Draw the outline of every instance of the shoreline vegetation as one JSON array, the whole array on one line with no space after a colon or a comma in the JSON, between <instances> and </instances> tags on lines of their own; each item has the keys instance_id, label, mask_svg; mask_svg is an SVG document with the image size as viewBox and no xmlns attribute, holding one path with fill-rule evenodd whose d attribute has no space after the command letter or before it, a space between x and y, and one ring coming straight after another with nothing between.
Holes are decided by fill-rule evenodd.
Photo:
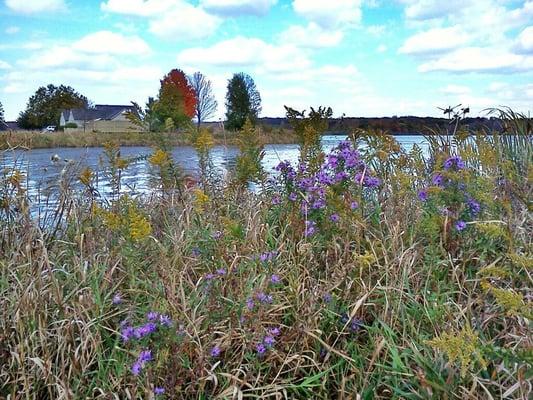
<instances>
[{"instance_id":1,"label":"shoreline vegetation","mask_svg":"<svg viewBox=\"0 0 533 400\"><path fill-rule=\"evenodd\" d=\"M235 138L239 153L230 173L221 178L210 157L215 140L209 130L201 130L195 141L200 170L198 182L188 185L166 146L155 148L147 160L153 173L152 192L134 197L124 191L123 172L129 167L117 144L106 144L100 171L68 164L58 173L55 185L38 200L54 207L34 218L23 172L15 166L3 168L0 183L0 399L233 399L256 398L325 399L527 399L532 397L533 243L533 158L530 120L501 112L507 134L469 136L456 129L428 138L428 156L416 145L408 152L392 136L384 134L364 135L344 141L326 155L319 140L326 128L330 109L321 108L308 113L292 112L291 124L299 146L299 162L281 161L273 176L262 169L263 146L249 119ZM102 198L96 186L101 175L110 181L109 196ZM250 181L259 189L250 191Z\"/></svg>"}]
</instances>

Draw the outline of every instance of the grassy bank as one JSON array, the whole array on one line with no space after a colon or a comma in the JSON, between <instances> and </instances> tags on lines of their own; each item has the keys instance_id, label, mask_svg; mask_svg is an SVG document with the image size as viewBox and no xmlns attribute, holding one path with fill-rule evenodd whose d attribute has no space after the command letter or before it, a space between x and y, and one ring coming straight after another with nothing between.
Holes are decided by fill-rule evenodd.
<instances>
[{"instance_id":1,"label":"grassy bank","mask_svg":"<svg viewBox=\"0 0 533 400\"><path fill-rule=\"evenodd\" d=\"M530 137L456 138L456 152L449 154L450 144L431 139L430 159L425 159L417 148L406 154L391 136L372 136L359 143L343 143L321 162L322 154L303 167L281 163L279 180L263 182L263 191L255 194L233 183L206 179L200 188L168 184L168 157L160 150L149 159L160 179L149 196L134 199L120 193L121 170L128 166L108 148L110 167L101 173L109 174L116 193L106 201L96 198L91 170L74 175L83 188L72 188L68 172L61 176L59 204L44 228L31 219L20 172L3 171L0 243L0 397L15 399L110 399L114 398L221 399L259 398L324 399L528 399L532 393L532 237L531 202L533 174ZM361 144L367 145L361 154L354 149Z\"/></svg>"},{"instance_id":2,"label":"grassy bank","mask_svg":"<svg viewBox=\"0 0 533 400\"><path fill-rule=\"evenodd\" d=\"M121 146L153 146L157 144L163 139L170 145L176 146L191 145L194 141L189 133L149 133L132 131L128 132L107 133L97 132L81 132L69 133L60 131L51 133L42 133L38 131L9 131L0 133L0 149L6 149L14 147L32 149L67 147L101 147L108 142L116 142ZM261 141L266 144L283 143L296 143L296 138L293 133L287 130L280 131L276 130L263 131L259 129L259 136ZM213 135L216 144L236 145L235 133L227 131L225 132L217 131Z\"/></svg>"}]
</instances>

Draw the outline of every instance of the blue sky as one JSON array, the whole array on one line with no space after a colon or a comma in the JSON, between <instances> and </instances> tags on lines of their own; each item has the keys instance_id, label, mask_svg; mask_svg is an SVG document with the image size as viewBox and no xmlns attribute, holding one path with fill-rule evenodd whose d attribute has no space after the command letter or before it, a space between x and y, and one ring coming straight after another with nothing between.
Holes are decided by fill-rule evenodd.
<instances>
[{"instance_id":1,"label":"blue sky","mask_svg":"<svg viewBox=\"0 0 533 400\"><path fill-rule=\"evenodd\" d=\"M37 87L50 83L71 85L97 104L128 104L132 100L144 104L147 97L156 95L161 77L172 68L180 68L189 73L199 70L212 80L219 105L217 119L223 116L226 82L234 72L244 71L253 77L263 99L263 116L283 116L285 104L300 109L321 105L331 106L336 116L439 115L438 106L465 104L478 116L483 108L506 105L525 112L533 110L533 0L190 0L0 0L0 98L8 119L15 119Z\"/></svg>"}]
</instances>

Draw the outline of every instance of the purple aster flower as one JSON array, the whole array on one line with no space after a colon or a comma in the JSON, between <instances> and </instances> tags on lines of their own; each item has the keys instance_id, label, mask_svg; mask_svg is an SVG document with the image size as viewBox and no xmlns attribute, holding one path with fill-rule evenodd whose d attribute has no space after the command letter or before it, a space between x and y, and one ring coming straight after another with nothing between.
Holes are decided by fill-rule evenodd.
<instances>
[{"instance_id":1,"label":"purple aster flower","mask_svg":"<svg viewBox=\"0 0 533 400\"><path fill-rule=\"evenodd\" d=\"M136 328L134 334L135 338L140 339L156 331L158 326L154 323L150 322L148 323Z\"/></svg>"},{"instance_id":2,"label":"purple aster flower","mask_svg":"<svg viewBox=\"0 0 533 400\"><path fill-rule=\"evenodd\" d=\"M146 317L148 321L156 321L159 317L159 313L151 311L152 312L148 312Z\"/></svg>"},{"instance_id":3,"label":"purple aster flower","mask_svg":"<svg viewBox=\"0 0 533 400\"><path fill-rule=\"evenodd\" d=\"M248 310L252 311L254 309L255 305L255 304L252 298L248 298L246 301L246 306L248 309Z\"/></svg>"},{"instance_id":4,"label":"purple aster flower","mask_svg":"<svg viewBox=\"0 0 533 400\"><path fill-rule=\"evenodd\" d=\"M336 213L333 214L329 216L331 217L329 217L331 221L336 223L339 222L340 218L338 214Z\"/></svg>"},{"instance_id":5,"label":"purple aster flower","mask_svg":"<svg viewBox=\"0 0 533 400\"><path fill-rule=\"evenodd\" d=\"M305 230L304 234L306 238L307 237L314 235L316 231L316 222L309 220L308 219L305 223Z\"/></svg>"},{"instance_id":6,"label":"purple aster flower","mask_svg":"<svg viewBox=\"0 0 533 400\"><path fill-rule=\"evenodd\" d=\"M455 223L455 229L460 232L466 228L466 223L464 221L460 220Z\"/></svg>"},{"instance_id":7,"label":"purple aster flower","mask_svg":"<svg viewBox=\"0 0 533 400\"><path fill-rule=\"evenodd\" d=\"M428 191L425 189L422 190L418 192L418 197L420 201L424 202L428 200Z\"/></svg>"},{"instance_id":8,"label":"purple aster flower","mask_svg":"<svg viewBox=\"0 0 533 400\"><path fill-rule=\"evenodd\" d=\"M469 199L467 203L470 213L473 216L477 216L479 213L481 208L479 203L473 199Z\"/></svg>"},{"instance_id":9,"label":"purple aster flower","mask_svg":"<svg viewBox=\"0 0 533 400\"><path fill-rule=\"evenodd\" d=\"M321 199L318 199L314 202L313 203L311 207L313 209L321 209L325 207L326 205L326 204L325 200L320 198Z\"/></svg>"},{"instance_id":10,"label":"purple aster flower","mask_svg":"<svg viewBox=\"0 0 533 400\"><path fill-rule=\"evenodd\" d=\"M358 208L359 206L358 202L354 201L353 200L350 204L351 211L352 210L354 210Z\"/></svg>"},{"instance_id":11,"label":"purple aster flower","mask_svg":"<svg viewBox=\"0 0 533 400\"><path fill-rule=\"evenodd\" d=\"M131 370L132 374L136 376L138 376L142 370L143 365L139 362L137 361L132 365Z\"/></svg>"},{"instance_id":12,"label":"purple aster flower","mask_svg":"<svg viewBox=\"0 0 533 400\"><path fill-rule=\"evenodd\" d=\"M281 197L278 195L274 195L276 196L273 196L271 201L272 205L279 205L281 202Z\"/></svg>"},{"instance_id":13,"label":"purple aster flower","mask_svg":"<svg viewBox=\"0 0 533 400\"><path fill-rule=\"evenodd\" d=\"M171 318L167 315L160 315L159 320L159 322L161 325L169 327L172 326L172 322Z\"/></svg>"},{"instance_id":14,"label":"purple aster flower","mask_svg":"<svg viewBox=\"0 0 533 400\"><path fill-rule=\"evenodd\" d=\"M271 253L267 252L260 254L259 259L262 262L266 262L270 260L271 258Z\"/></svg>"},{"instance_id":15,"label":"purple aster flower","mask_svg":"<svg viewBox=\"0 0 533 400\"><path fill-rule=\"evenodd\" d=\"M289 200L293 202L297 200L297 194L293 192L291 192L288 197Z\"/></svg>"},{"instance_id":16,"label":"purple aster flower","mask_svg":"<svg viewBox=\"0 0 533 400\"><path fill-rule=\"evenodd\" d=\"M213 358L219 357L219 356L221 353L221 348L219 346L215 346L211 349L210 353L211 357L215 357Z\"/></svg>"},{"instance_id":17,"label":"purple aster flower","mask_svg":"<svg viewBox=\"0 0 533 400\"><path fill-rule=\"evenodd\" d=\"M260 356L264 355L267 349L263 343L258 343L256 346L256 351L259 356Z\"/></svg>"},{"instance_id":18,"label":"purple aster flower","mask_svg":"<svg viewBox=\"0 0 533 400\"><path fill-rule=\"evenodd\" d=\"M194 247L193 249L192 247L191 254L195 257L197 257L201 255L201 251L198 247Z\"/></svg>"},{"instance_id":19,"label":"purple aster flower","mask_svg":"<svg viewBox=\"0 0 533 400\"><path fill-rule=\"evenodd\" d=\"M266 304L271 304L273 301L273 297L272 295L268 295L263 292L259 292L256 297L261 303Z\"/></svg>"},{"instance_id":20,"label":"purple aster flower","mask_svg":"<svg viewBox=\"0 0 533 400\"><path fill-rule=\"evenodd\" d=\"M215 278L216 277L215 274L210 273L205 275L205 280L209 281Z\"/></svg>"},{"instance_id":21,"label":"purple aster flower","mask_svg":"<svg viewBox=\"0 0 533 400\"><path fill-rule=\"evenodd\" d=\"M123 301L122 297L120 293L116 293L113 297L112 302L113 305L118 305L122 303Z\"/></svg>"},{"instance_id":22,"label":"purple aster flower","mask_svg":"<svg viewBox=\"0 0 533 400\"><path fill-rule=\"evenodd\" d=\"M144 350L139 354L138 361L142 364L143 364L152 360L153 359L151 350Z\"/></svg>"},{"instance_id":23,"label":"purple aster flower","mask_svg":"<svg viewBox=\"0 0 533 400\"><path fill-rule=\"evenodd\" d=\"M361 328L363 321L357 318L354 318L350 323L350 328L352 332L356 332Z\"/></svg>"},{"instance_id":24,"label":"purple aster flower","mask_svg":"<svg viewBox=\"0 0 533 400\"><path fill-rule=\"evenodd\" d=\"M273 274L270 279L270 282L273 284L277 284L281 283L281 279L278 274Z\"/></svg>"},{"instance_id":25,"label":"purple aster flower","mask_svg":"<svg viewBox=\"0 0 533 400\"><path fill-rule=\"evenodd\" d=\"M323 296L323 298L324 302L329 303L332 301L332 295L329 293L325 293Z\"/></svg>"},{"instance_id":26,"label":"purple aster flower","mask_svg":"<svg viewBox=\"0 0 533 400\"><path fill-rule=\"evenodd\" d=\"M155 387L154 390L154 394L157 395L161 395L165 393L165 389L161 387Z\"/></svg>"},{"instance_id":27,"label":"purple aster flower","mask_svg":"<svg viewBox=\"0 0 533 400\"><path fill-rule=\"evenodd\" d=\"M264 337L263 342L265 346L270 347L274 345L276 341L274 337L269 335L268 335Z\"/></svg>"},{"instance_id":28,"label":"purple aster flower","mask_svg":"<svg viewBox=\"0 0 533 400\"><path fill-rule=\"evenodd\" d=\"M269 332L272 336L276 337L277 336L281 333L280 328L276 327L271 329L270 328Z\"/></svg>"},{"instance_id":29,"label":"purple aster flower","mask_svg":"<svg viewBox=\"0 0 533 400\"><path fill-rule=\"evenodd\" d=\"M442 187L444 182L444 178L441 174L437 174L432 178L432 182L435 186Z\"/></svg>"},{"instance_id":30,"label":"purple aster flower","mask_svg":"<svg viewBox=\"0 0 533 400\"><path fill-rule=\"evenodd\" d=\"M444 169L447 170L452 169L450 168L454 167L459 170L464 169L465 165L463 160L458 156L454 156L449 158L444 162Z\"/></svg>"},{"instance_id":31,"label":"purple aster flower","mask_svg":"<svg viewBox=\"0 0 533 400\"><path fill-rule=\"evenodd\" d=\"M215 231L212 235L213 239L217 240L221 238L223 235L224 234L220 231Z\"/></svg>"},{"instance_id":32,"label":"purple aster flower","mask_svg":"<svg viewBox=\"0 0 533 400\"><path fill-rule=\"evenodd\" d=\"M381 180L378 178L377 177L365 176L364 180L363 181L363 185L370 188L374 188L380 185L381 184Z\"/></svg>"},{"instance_id":33,"label":"purple aster flower","mask_svg":"<svg viewBox=\"0 0 533 400\"><path fill-rule=\"evenodd\" d=\"M132 339L135 335L135 330L134 328L130 326L125 326L127 327L124 327L121 333L121 337L123 342L127 342Z\"/></svg>"},{"instance_id":34,"label":"purple aster flower","mask_svg":"<svg viewBox=\"0 0 533 400\"><path fill-rule=\"evenodd\" d=\"M227 272L226 269L222 268L219 269L218 270L217 268L216 273L221 276L226 275Z\"/></svg>"},{"instance_id":35,"label":"purple aster flower","mask_svg":"<svg viewBox=\"0 0 533 400\"><path fill-rule=\"evenodd\" d=\"M335 174L335 178L334 179L336 183L342 182L344 180L348 178L348 174L344 171L340 171Z\"/></svg>"}]
</instances>

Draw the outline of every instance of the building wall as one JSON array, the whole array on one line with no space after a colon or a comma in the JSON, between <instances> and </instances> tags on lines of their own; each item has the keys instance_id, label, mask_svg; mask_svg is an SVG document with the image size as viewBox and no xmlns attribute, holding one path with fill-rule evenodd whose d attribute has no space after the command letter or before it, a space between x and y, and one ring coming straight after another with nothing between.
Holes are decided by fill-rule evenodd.
<instances>
[{"instance_id":1,"label":"building wall","mask_svg":"<svg viewBox=\"0 0 533 400\"><path fill-rule=\"evenodd\" d=\"M128 121L116 120L108 121L110 120L102 120L100 121L87 121L85 124L85 130L83 126L83 122L78 123L78 128L69 128L64 131L69 132L92 132L92 131L109 133L120 132L136 131L140 131L139 127L132 124Z\"/></svg>"}]
</instances>

